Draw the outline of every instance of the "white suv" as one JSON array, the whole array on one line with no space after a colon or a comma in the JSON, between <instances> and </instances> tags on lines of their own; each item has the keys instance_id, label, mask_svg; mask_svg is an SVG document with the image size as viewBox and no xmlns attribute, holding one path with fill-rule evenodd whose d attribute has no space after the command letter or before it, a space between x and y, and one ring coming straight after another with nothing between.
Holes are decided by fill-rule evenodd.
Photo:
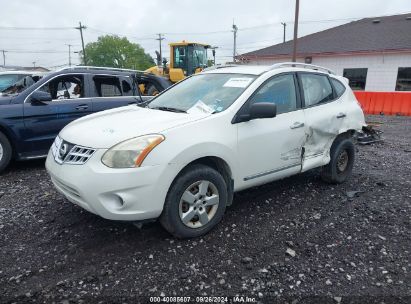
<instances>
[{"instance_id":1,"label":"white suv","mask_svg":"<svg viewBox=\"0 0 411 304\"><path fill-rule=\"evenodd\" d=\"M363 113L345 78L340 77L325 69L305 64L284 63L271 66L243 66L219 68L201 73L188 78L160 94L144 107L133 105L86 116L71 123L61 131L50 150L46 164L47 169L56 188L72 202L95 214L111 220L140 221L159 218L164 228L177 237L183 238L203 235L215 226L221 219L227 206L232 203L234 192L276 180L318 167L322 167L322 177L329 182L339 183L346 180L352 171L355 151L352 136L365 125Z\"/></svg>"}]
</instances>

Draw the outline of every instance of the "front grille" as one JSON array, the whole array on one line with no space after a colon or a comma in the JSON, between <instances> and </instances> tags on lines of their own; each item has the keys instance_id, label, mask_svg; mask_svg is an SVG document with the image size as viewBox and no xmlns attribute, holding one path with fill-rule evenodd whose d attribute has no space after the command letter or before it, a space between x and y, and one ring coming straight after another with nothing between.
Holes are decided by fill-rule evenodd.
<instances>
[{"instance_id":1,"label":"front grille","mask_svg":"<svg viewBox=\"0 0 411 304\"><path fill-rule=\"evenodd\" d=\"M82 164L86 163L96 150L92 149L79 146L74 146L66 157L64 161L64 163L71 164Z\"/></svg>"},{"instance_id":2,"label":"front grille","mask_svg":"<svg viewBox=\"0 0 411 304\"><path fill-rule=\"evenodd\" d=\"M57 163L61 164L82 165L86 163L91 157L95 153L96 149L89 148L77 145L72 144L63 140L59 137L56 137L51 149L54 158Z\"/></svg>"}]
</instances>

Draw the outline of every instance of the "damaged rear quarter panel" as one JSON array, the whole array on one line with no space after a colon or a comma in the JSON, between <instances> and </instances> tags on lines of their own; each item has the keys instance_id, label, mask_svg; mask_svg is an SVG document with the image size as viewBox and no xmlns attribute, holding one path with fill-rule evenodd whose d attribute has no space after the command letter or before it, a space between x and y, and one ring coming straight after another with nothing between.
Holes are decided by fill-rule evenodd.
<instances>
[{"instance_id":1,"label":"damaged rear quarter panel","mask_svg":"<svg viewBox=\"0 0 411 304\"><path fill-rule=\"evenodd\" d=\"M303 146L304 150L304 154L302 166L302 171L306 171L313 168L327 164L330 160L330 149L332 144L337 136L350 130L360 130L365 124L364 119L364 115L361 108L357 102L351 89L347 88L346 92L338 99L328 103L315 106L304 109L306 124L306 140ZM342 113L345 117L340 117Z\"/></svg>"}]
</instances>

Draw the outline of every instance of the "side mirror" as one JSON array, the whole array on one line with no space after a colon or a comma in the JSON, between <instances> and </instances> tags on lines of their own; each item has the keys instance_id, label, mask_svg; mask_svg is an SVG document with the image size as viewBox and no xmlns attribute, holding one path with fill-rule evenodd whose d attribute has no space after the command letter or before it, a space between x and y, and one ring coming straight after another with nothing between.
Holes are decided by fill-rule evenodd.
<instances>
[{"instance_id":1,"label":"side mirror","mask_svg":"<svg viewBox=\"0 0 411 304\"><path fill-rule=\"evenodd\" d=\"M232 121L232 123L237 123L246 122L254 119L271 118L275 117L276 115L276 105L272 103L265 102L261 102L259 103L255 103L251 105L248 112L242 114L236 115Z\"/></svg>"},{"instance_id":2,"label":"side mirror","mask_svg":"<svg viewBox=\"0 0 411 304\"><path fill-rule=\"evenodd\" d=\"M264 102L260 102L262 103L254 103L250 108L249 112L250 116L250 120L255 119L268 118L272 118L276 116L276 104L272 103Z\"/></svg>"},{"instance_id":3,"label":"side mirror","mask_svg":"<svg viewBox=\"0 0 411 304\"><path fill-rule=\"evenodd\" d=\"M34 91L31 96L31 103L35 105L44 105L46 101L47 102L51 102L52 101L52 97L51 94L46 92L40 91L36 90L38 91Z\"/></svg>"}]
</instances>

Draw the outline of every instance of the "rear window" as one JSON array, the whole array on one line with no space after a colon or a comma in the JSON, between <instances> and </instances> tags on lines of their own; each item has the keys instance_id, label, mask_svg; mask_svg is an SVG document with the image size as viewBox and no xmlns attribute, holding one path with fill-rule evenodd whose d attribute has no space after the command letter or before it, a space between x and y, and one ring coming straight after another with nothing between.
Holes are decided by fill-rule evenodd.
<instances>
[{"instance_id":1,"label":"rear window","mask_svg":"<svg viewBox=\"0 0 411 304\"><path fill-rule=\"evenodd\" d=\"M334 99L333 92L332 88L327 76L323 75L312 74L306 73L301 74L301 80L303 88L304 97L305 105L306 107L327 102Z\"/></svg>"},{"instance_id":2,"label":"rear window","mask_svg":"<svg viewBox=\"0 0 411 304\"><path fill-rule=\"evenodd\" d=\"M336 79L331 78L331 81L335 89L336 93L338 97L342 96L345 91L345 87L341 82Z\"/></svg>"}]
</instances>

